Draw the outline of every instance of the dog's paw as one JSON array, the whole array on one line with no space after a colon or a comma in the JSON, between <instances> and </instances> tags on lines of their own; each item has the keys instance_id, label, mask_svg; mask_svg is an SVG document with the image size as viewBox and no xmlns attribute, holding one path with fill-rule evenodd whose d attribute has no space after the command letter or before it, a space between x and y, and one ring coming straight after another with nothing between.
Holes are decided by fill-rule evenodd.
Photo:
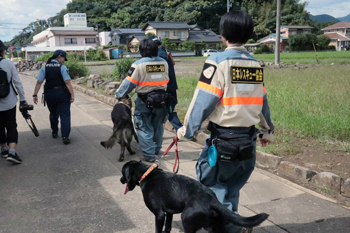
<instances>
[{"instance_id":1,"label":"dog's paw","mask_svg":"<svg viewBox=\"0 0 350 233\"><path fill-rule=\"evenodd\" d=\"M124 156L119 156L121 157L117 160L120 162L124 161Z\"/></svg>"}]
</instances>

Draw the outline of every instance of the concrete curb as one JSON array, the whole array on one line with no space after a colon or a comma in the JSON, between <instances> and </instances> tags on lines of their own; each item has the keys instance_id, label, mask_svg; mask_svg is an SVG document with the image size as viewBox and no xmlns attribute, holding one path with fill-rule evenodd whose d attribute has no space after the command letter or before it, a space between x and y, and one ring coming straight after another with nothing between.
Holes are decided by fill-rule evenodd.
<instances>
[{"instance_id":1,"label":"concrete curb","mask_svg":"<svg viewBox=\"0 0 350 233\"><path fill-rule=\"evenodd\" d=\"M257 150L256 162L256 166L260 168L268 170L274 173L281 174L285 176L290 178L295 179L304 183L310 183L321 189L326 189L333 193L341 195L345 197L350 197L350 178L344 181L344 179L333 173L325 172L317 173L317 172L301 166L283 160L283 157L268 154ZM111 106L115 105L117 101L115 98L109 97L98 93L88 88L72 83L73 88L85 94L101 101ZM204 146L208 134L203 132L199 132L195 137L195 141L200 144ZM171 124L167 121L164 126L166 130L170 131L175 133ZM20 73L29 76L34 76L24 73Z\"/></svg>"}]
</instances>

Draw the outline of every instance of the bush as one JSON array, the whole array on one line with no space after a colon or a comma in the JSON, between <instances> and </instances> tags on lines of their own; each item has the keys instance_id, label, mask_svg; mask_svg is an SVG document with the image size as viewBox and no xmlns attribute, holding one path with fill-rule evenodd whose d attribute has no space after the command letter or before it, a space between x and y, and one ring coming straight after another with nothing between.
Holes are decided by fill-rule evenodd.
<instances>
[{"instance_id":1,"label":"bush","mask_svg":"<svg viewBox=\"0 0 350 233\"><path fill-rule=\"evenodd\" d=\"M113 73L113 75L117 80L121 80L125 78L127 74L127 73L131 66L136 60L136 59L127 57L129 58L122 58L117 60L116 63L116 67Z\"/></svg>"},{"instance_id":2,"label":"bush","mask_svg":"<svg viewBox=\"0 0 350 233\"><path fill-rule=\"evenodd\" d=\"M296 35L293 35L289 36L288 41L291 51L309 51L314 50L313 45L313 44L317 44L317 36L314 34L300 34Z\"/></svg>"},{"instance_id":3,"label":"bush","mask_svg":"<svg viewBox=\"0 0 350 233\"><path fill-rule=\"evenodd\" d=\"M195 42L189 41L185 41L180 44L181 46L181 50L195 50Z\"/></svg>"},{"instance_id":4,"label":"bush","mask_svg":"<svg viewBox=\"0 0 350 233\"><path fill-rule=\"evenodd\" d=\"M327 50L329 49L329 45L331 41L332 40L328 37L323 35L319 36L317 38L317 47L315 47L319 50Z\"/></svg>"},{"instance_id":5,"label":"bush","mask_svg":"<svg viewBox=\"0 0 350 233\"><path fill-rule=\"evenodd\" d=\"M51 56L53 56L53 52L49 52L49 53L44 54L41 56L35 59L36 63L38 61L48 62L47 61Z\"/></svg>"},{"instance_id":6,"label":"bush","mask_svg":"<svg viewBox=\"0 0 350 233\"><path fill-rule=\"evenodd\" d=\"M256 50L255 48L254 54L262 54L262 49L261 48L257 48Z\"/></svg>"},{"instance_id":7,"label":"bush","mask_svg":"<svg viewBox=\"0 0 350 233\"><path fill-rule=\"evenodd\" d=\"M68 72L71 78L73 79L81 77L88 76L89 75L89 71L87 67L83 64L78 62L77 60L72 59L67 61L63 64L68 67Z\"/></svg>"},{"instance_id":8,"label":"bush","mask_svg":"<svg viewBox=\"0 0 350 233\"><path fill-rule=\"evenodd\" d=\"M83 53L79 53L74 52L70 53L67 53L67 57L68 61L73 60L80 61L84 61L84 55Z\"/></svg>"},{"instance_id":9,"label":"bush","mask_svg":"<svg viewBox=\"0 0 350 233\"><path fill-rule=\"evenodd\" d=\"M263 53L272 53L273 51L272 47L269 46L265 44L263 44L263 46L262 44L260 48L262 52Z\"/></svg>"},{"instance_id":10,"label":"bush","mask_svg":"<svg viewBox=\"0 0 350 233\"><path fill-rule=\"evenodd\" d=\"M171 49L171 44L172 44L169 39L170 38L164 37L162 40L162 45L167 49Z\"/></svg>"},{"instance_id":11,"label":"bush","mask_svg":"<svg viewBox=\"0 0 350 233\"><path fill-rule=\"evenodd\" d=\"M117 45L109 45L103 46L103 49L116 48L124 49L123 50L124 52L128 51L128 46L127 45L119 44Z\"/></svg>"}]
</instances>

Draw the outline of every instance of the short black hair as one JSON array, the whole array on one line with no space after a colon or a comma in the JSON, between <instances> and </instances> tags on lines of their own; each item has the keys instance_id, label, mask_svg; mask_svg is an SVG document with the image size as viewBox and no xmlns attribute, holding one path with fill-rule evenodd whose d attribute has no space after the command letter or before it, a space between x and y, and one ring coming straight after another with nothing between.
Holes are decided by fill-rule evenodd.
<instances>
[{"instance_id":1,"label":"short black hair","mask_svg":"<svg viewBox=\"0 0 350 233\"><path fill-rule=\"evenodd\" d=\"M253 21L251 17L247 12L243 11L231 11L222 16L220 23L220 33L228 42L232 44L235 43L239 43L243 44L247 42L251 37L253 35L254 25Z\"/></svg>"},{"instance_id":2,"label":"short black hair","mask_svg":"<svg viewBox=\"0 0 350 233\"><path fill-rule=\"evenodd\" d=\"M149 39L143 39L140 44L139 48L141 56L144 57L151 57L158 56L158 45L153 40Z\"/></svg>"},{"instance_id":3,"label":"short black hair","mask_svg":"<svg viewBox=\"0 0 350 233\"><path fill-rule=\"evenodd\" d=\"M158 39L153 39L153 40L158 46L162 45L162 42L157 38Z\"/></svg>"}]
</instances>

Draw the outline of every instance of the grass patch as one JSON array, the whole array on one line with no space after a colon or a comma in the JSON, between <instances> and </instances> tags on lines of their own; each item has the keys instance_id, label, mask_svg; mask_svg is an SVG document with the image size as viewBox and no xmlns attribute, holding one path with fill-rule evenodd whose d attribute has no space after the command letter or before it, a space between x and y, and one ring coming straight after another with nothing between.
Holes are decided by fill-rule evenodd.
<instances>
[{"instance_id":1,"label":"grass patch","mask_svg":"<svg viewBox=\"0 0 350 233\"><path fill-rule=\"evenodd\" d=\"M180 119L183 121L189 105L191 101L196 87L199 79L198 76L178 76L177 79L178 88L177 93L178 99L178 103L176 107L176 110Z\"/></svg>"},{"instance_id":2,"label":"grass patch","mask_svg":"<svg viewBox=\"0 0 350 233\"><path fill-rule=\"evenodd\" d=\"M329 188L324 186L320 186L316 189L318 189L318 191L327 195L330 195L332 192L333 191Z\"/></svg>"},{"instance_id":3,"label":"grass patch","mask_svg":"<svg viewBox=\"0 0 350 233\"><path fill-rule=\"evenodd\" d=\"M343 140L348 140L350 137L350 93L348 89L350 82L348 75L350 71L350 66L322 66L304 70L284 69L280 70L274 69L266 69L265 75L266 79L265 83L273 120L277 128L282 127L288 129L295 130L299 137L308 136L316 138Z\"/></svg>"},{"instance_id":4,"label":"grass patch","mask_svg":"<svg viewBox=\"0 0 350 233\"><path fill-rule=\"evenodd\" d=\"M294 64L298 62L301 64L316 64L316 57L314 52L302 52L298 53L282 53L280 54L280 58L281 62L292 64ZM348 51L342 51L340 52L317 52L318 57L321 64L329 64L333 63L338 64L346 64L350 63L350 52ZM266 62L274 62L275 60L275 55L273 54L255 54L257 55L252 55L258 60L262 60Z\"/></svg>"}]
</instances>

